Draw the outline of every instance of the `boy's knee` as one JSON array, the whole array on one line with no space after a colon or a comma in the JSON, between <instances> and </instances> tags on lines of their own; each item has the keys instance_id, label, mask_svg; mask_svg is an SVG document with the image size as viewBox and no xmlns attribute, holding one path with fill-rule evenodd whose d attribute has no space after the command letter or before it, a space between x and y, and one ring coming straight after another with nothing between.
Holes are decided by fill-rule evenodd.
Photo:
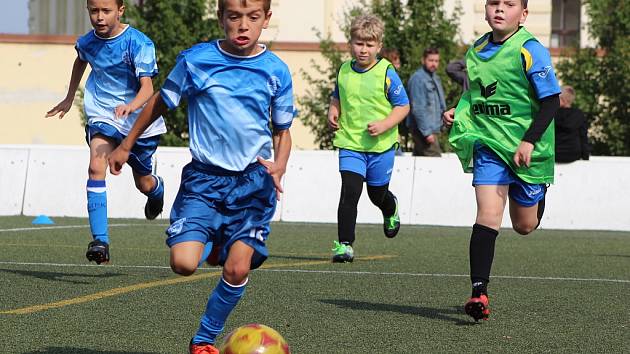
<instances>
[{"instance_id":1,"label":"boy's knee","mask_svg":"<svg viewBox=\"0 0 630 354\"><path fill-rule=\"evenodd\" d=\"M172 270L177 274L184 276L190 276L196 271L198 264L193 262L187 261L185 261L171 260L170 265Z\"/></svg>"},{"instance_id":2,"label":"boy's knee","mask_svg":"<svg viewBox=\"0 0 630 354\"><path fill-rule=\"evenodd\" d=\"M148 177L146 176L139 178L135 179L135 185L138 190L144 194L152 192L155 186L155 182L154 178L150 175Z\"/></svg>"},{"instance_id":3,"label":"boy's knee","mask_svg":"<svg viewBox=\"0 0 630 354\"><path fill-rule=\"evenodd\" d=\"M521 235L527 235L531 233L535 230L537 225L536 224L526 223L513 223L513 229L518 233Z\"/></svg>"},{"instance_id":4,"label":"boy's knee","mask_svg":"<svg viewBox=\"0 0 630 354\"><path fill-rule=\"evenodd\" d=\"M226 265L223 270L223 277L227 282L231 284L238 285L242 284L247 278L250 270L248 264L243 263L243 264Z\"/></svg>"}]
</instances>

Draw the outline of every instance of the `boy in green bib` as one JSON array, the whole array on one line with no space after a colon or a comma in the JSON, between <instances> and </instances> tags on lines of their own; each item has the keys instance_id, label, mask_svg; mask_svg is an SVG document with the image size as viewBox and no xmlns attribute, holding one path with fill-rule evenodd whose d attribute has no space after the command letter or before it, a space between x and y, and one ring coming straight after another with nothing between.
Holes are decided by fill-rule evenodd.
<instances>
[{"instance_id":1,"label":"boy in green bib","mask_svg":"<svg viewBox=\"0 0 630 354\"><path fill-rule=\"evenodd\" d=\"M537 228L543 216L547 184L553 183L554 171L554 133L553 118L559 106L560 89L554 73L549 52L522 26L528 14L527 0L486 0L485 16L492 30L475 42L466 55L466 63L470 88L466 91L455 109L448 110L443 117L445 125L452 126L449 139L466 172L472 172L477 204L476 222L473 226L469 251L472 287L472 295L465 305L465 312L476 320L487 319L490 313L487 288L494 254L495 242L502 220L503 212L508 198L512 225L515 231L525 236Z\"/></svg>"},{"instance_id":2,"label":"boy in green bib","mask_svg":"<svg viewBox=\"0 0 630 354\"><path fill-rule=\"evenodd\" d=\"M409 101L403 85L392 64L385 59L379 59L377 55L381 49L384 27L383 22L375 15L362 15L352 20L350 47L352 59L342 64L338 74L336 86L331 99L328 115L329 126L336 131L333 143L339 150L339 169L342 180L342 185L338 211L338 241L334 241L333 262L345 263L353 261L354 253L352 246L354 241L358 202L365 182L370 200L381 210L384 218L384 234L389 238L395 237L400 227L397 199L388 189L393 167L398 135L397 126L405 118L409 111Z\"/></svg>"}]
</instances>

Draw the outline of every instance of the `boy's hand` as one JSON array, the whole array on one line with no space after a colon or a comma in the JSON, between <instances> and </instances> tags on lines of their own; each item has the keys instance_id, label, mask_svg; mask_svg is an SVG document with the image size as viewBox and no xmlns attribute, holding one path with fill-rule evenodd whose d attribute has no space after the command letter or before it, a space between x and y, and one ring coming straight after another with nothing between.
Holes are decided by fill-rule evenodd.
<instances>
[{"instance_id":1,"label":"boy's hand","mask_svg":"<svg viewBox=\"0 0 630 354\"><path fill-rule=\"evenodd\" d=\"M334 131L338 130L339 128L338 119L339 121L339 116L336 114L329 114L328 116L328 120L329 128Z\"/></svg>"},{"instance_id":2,"label":"boy's hand","mask_svg":"<svg viewBox=\"0 0 630 354\"><path fill-rule=\"evenodd\" d=\"M53 108L47 112L48 113L44 116L47 118L52 117L58 114L59 114L59 119L62 119L67 112L71 109L72 105L73 99L65 99L62 101Z\"/></svg>"},{"instance_id":3,"label":"boy's hand","mask_svg":"<svg viewBox=\"0 0 630 354\"><path fill-rule=\"evenodd\" d=\"M521 142L517 149L513 158L514 163L517 167L521 167L523 164L527 167L531 166L530 165L531 159L531 155L534 148L534 145L530 143L525 141L521 141Z\"/></svg>"},{"instance_id":4,"label":"boy's hand","mask_svg":"<svg viewBox=\"0 0 630 354\"><path fill-rule=\"evenodd\" d=\"M384 120L382 120L378 121L372 122L368 124L367 129L370 135L374 137L379 135L385 132L391 128L388 125Z\"/></svg>"},{"instance_id":5,"label":"boy's hand","mask_svg":"<svg viewBox=\"0 0 630 354\"><path fill-rule=\"evenodd\" d=\"M120 175L122 167L128 160L130 151L126 149L119 145L110 155L108 159L109 169L110 167L110 172L114 175Z\"/></svg>"},{"instance_id":6,"label":"boy's hand","mask_svg":"<svg viewBox=\"0 0 630 354\"><path fill-rule=\"evenodd\" d=\"M273 162L266 160L259 156L257 158L258 162L264 166L269 174L271 175L276 189L276 196L277 200L280 200L280 194L284 192L281 184L281 180L286 170L286 168L279 166Z\"/></svg>"},{"instance_id":7,"label":"boy's hand","mask_svg":"<svg viewBox=\"0 0 630 354\"><path fill-rule=\"evenodd\" d=\"M115 108L115 112L116 118L123 118L121 119L127 118L128 115L133 112L133 110L129 104L123 104L125 105L120 105Z\"/></svg>"},{"instance_id":8,"label":"boy's hand","mask_svg":"<svg viewBox=\"0 0 630 354\"><path fill-rule=\"evenodd\" d=\"M443 120L443 124L448 127L452 126L453 123L455 118L454 116L455 110L455 108L451 108L451 109L443 113L442 120Z\"/></svg>"}]
</instances>

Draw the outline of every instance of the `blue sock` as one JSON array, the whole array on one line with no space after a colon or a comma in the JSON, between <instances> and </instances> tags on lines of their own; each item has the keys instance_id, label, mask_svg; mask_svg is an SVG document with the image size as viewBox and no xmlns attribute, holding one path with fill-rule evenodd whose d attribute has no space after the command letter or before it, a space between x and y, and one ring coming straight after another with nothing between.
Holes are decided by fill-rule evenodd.
<instances>
[{"instance_id":1,"label":"blue sock","mask_svg":"<svg viewBox=\"0 0 630 354\"><path fill-rule=\"evenodd\" d=\"M91 231L94 239L107 243L109 243L107 213L107 206L106 185L105 180L93 180L89 179L87 183L87 206Z\"/></svg>"},{"instance_id":2,"label":"blue sock","mask_svg":"<svg viewBox=\"0 0 630 354\"><path fill-rule=\"evenodd\" d=\"M154 188L151 192L145 193L146 196L151 199L159 199L163 198L164 190L164 184L162 178L158 176L154 175L151 176L156 180L156 184Z\"/></svg>"},{"instance_id":3,"label":"blue sock","mask_svg":"<svg viewBox=\"0 0 630 354\"><path fill-rule=\"evenodd\" d=\"M202 318L199 329L193 338L192 343L205 343L214 344L216 339L217 335L223 331L225 322L227 318L245 292L245 288L247 280L242 285L234 286L228 283L222 278L217 285L209 299L205 313Z\"/></svg>"}]
</instances>

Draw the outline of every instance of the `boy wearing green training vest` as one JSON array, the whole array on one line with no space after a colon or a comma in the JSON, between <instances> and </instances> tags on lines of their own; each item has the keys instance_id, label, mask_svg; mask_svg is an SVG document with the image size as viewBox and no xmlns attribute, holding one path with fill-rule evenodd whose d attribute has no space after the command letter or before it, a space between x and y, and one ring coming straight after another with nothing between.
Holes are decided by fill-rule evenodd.
<instances>
[{"instance_id":1,"label":"boy wearing green training vest","mask_svg":"<svg viewBox=\"0 0 630 354\"><path fill-rule=\"evenodd\" d=\"M398 135L397 126L405 118L409 111L409 101L403 85L392 64L385 59L378 59L377 54L381 50L384 27L382 20L373 15L362 15L352 20L350 47L352 59L342 64L338 73L336 86L331 99L328 115L329 126L335 131L334 146L339 149L339 169L342 180L342 185L338 211L338 241L334 242L332 262L339 263L352 262L354 257L353 244L355 240L355 230L358 204L365 180L370 200L383 212L385 237L392 238L396 236L400 227L397 199L388 189L393 167Z\"/></svg>"},{"instance_id":2,"label":"boy wearing green training vest","mask_svg":"<svg viewBox=\"0 0 630 354\"><path fill-rule=\"evenodd\" d=\"M443 118L445 124L452 127L449 139L466 172L472 172L477 204L476 222L473 226L469 249L472 291L472 295L465 305L465 312L476 320L487 319L490 313L487 288L494 254L495 242L501 224L506 201L509 197L510 216L514 230L520 234L527 235L537 228L543 215L547 185L554 182L554 133L553 118L559 106L560 89L554 73L549 52L522 26L528 14L527 0L486 0L485 16L492 30L475 42L466 55L466 63L470 88L464 94L456 108L446 112Z\"/></svg>"}]
</instances>

